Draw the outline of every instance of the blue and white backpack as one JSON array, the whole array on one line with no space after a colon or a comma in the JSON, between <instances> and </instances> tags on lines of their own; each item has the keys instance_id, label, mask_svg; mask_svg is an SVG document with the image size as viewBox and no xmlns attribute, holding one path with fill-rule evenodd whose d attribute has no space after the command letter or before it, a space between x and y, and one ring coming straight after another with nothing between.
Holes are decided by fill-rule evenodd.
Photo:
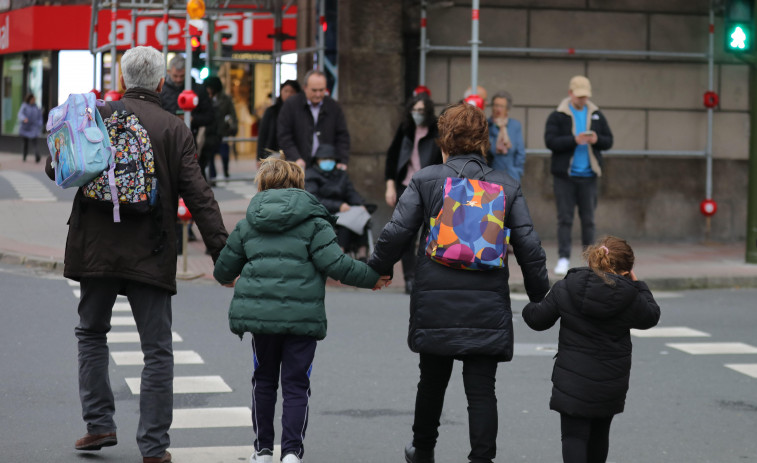
<instances>
[{"instance_id":1,"label":"blue and white backpack","mask_svg":"<svg viewBox=\"0 0 757 463\"><path fill-rule=\"evenodd\" d=\"M107 132L102 118L97 110L95 95L91 93L71 94L63 104L52 109L49 114L46 128L49 133L47 142L52 158L56 184L64 188L83 186L96 177L109 167L113 156Z\"/></svg>"}]
</instances>

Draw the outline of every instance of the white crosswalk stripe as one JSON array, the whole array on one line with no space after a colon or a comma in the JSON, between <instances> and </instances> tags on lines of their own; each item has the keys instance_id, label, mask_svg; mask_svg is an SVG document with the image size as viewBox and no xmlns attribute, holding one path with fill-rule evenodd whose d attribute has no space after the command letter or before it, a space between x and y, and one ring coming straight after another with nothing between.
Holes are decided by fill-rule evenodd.
<instances>
[{"instance_id":1,"label":"white crosswalk stripe","mask_svg":"<svg viewBox=\"0 0 757 463\"><path fill-rule=\"evenodd\" d=\"M748 344L737 342L713 342L711 343L668 343L667 346L671 347L693 355L710 355L733 354L757 354L757 348Z\"/></svg>"},{"instance_id":2,"label":"white crosswalk stripe","mask_svg":"<svg viewBox=\"0 0 757 463\"><path fill-rule=\"evenodd\" d=\"M139 343L139 334L136 332L109 332L107 336L107 341L110 345L110 343ZM172 342L182 342L183 340L179 334L175 332L172 332Z\"/></svg>"},{"instance_id":3,"label":"white crosswalk stripe","mask_svg":"<svg viewBox=\"0 0 757 463\"><path fill-rule=\"evenodd\" d=\"M557 352L557 344L520 343L514 343L514 355L519 356L544 356L553 357Z\"/></svg>"},{"instance_id":4,"label":"white crosswalk stripe","mask_svg":"<svg viewBox=\"0 0 757 463\"><path fill-rule=\"evenodd\" d=\"M632 329L631 334L636 337L645 338L676 337L710 337L710 334L697 330L686 327L655 327L647 330L640 330Z\"/></svg>"},{"instance_id":5,"label":"white crosswalk stripe","mask_svg":"<svg viewBox=\"0 0 757 463\"><path fill-rule=\"evenodd\" d=\"M173 394L218 393L232 392L232 390L220 376L176 376L173 382ZM141 378L136 377L124 378L133 395L138 395L140 391Z\"/></svg>"},{"instance_id":6,"label":"white crosswalk stripe","mask_svg":"<svg viewBox=\"0 0 757 463\"><path fill-rule=\"evenodd\" d=\"M180 429L214 428L229 427L252 427L251 409L248 407L226 407L222 408L205 408L183 409L174 409L171 430Z\"/></svg>"},{"instance_id":7,"label":"white crosswalk stripe","mask_svg":"<svg viewBox=\"0 0 757 463\"><path fill-rule=\"evenodd\" d=\"M257 191L257 186L253 182L245 181L234 181L226 182L221 180L217 182L218 187L231 191L247 199L251 199Z\"/></svg>"},{"instance_id":8,"label":"white crosswalk stripe","mask_svg":"<svg viewBox=\"0 0 757 463\"><path fill-rule=\"evenodd\" d=\"M208 447L202 447L180 448L171 447L170 451L174 459L183 463L217 463L240 462L247 462L253 450L252 445L246 446ZM275 444L273 452L273 462L279 463L280 459L280 446Z\"/></svg>"},{"instance_id":9,"label":"white crosswalk stripe","mask_svg":"<svg viewBox=\"0 0 757 463\"><path fill-rule=\"evenodd\" d=\"M17 193L21 200L27 201L50 202L58 201L57 199L51 192L46 185L31 175L17 171L1 171L0 175L8 181Z\"/></svg>"},{"instance_id":10,"label":"white crosswalk stripe","mask_svg":"<svg viewBox=\"0 0 757 463\"><path fill-rule=\"evenodd\" d=\"M725 364L725 366L729 368L753 378L757 378L757 363L753 363L751 364Z\"/></svg>"},{"instance_id":11,"label":"white crosswalk stripe","mask_svg":"<svg viewBox=\"0 0 757 463\"><path fill-rule=\"evenodd\" d=\"M131 365L143 365L143 353L140 351L121 351L119 352L111 352L111 355L116 365L126 366ZM204 364L204 360L202 358L197 352L190 350L173 351L174 357L174 364Z\"/></svg>"},{"instance_id":12,"label":"white crosswalk stripe","mask_svg":"<svg viewBox=\"0 0 757 463\"><path fill-rule=\"evenodd\" d=\"M136 322L132 316L113 316L111 319L111 326L136 326Z\"/></svg>"}]
</instances>

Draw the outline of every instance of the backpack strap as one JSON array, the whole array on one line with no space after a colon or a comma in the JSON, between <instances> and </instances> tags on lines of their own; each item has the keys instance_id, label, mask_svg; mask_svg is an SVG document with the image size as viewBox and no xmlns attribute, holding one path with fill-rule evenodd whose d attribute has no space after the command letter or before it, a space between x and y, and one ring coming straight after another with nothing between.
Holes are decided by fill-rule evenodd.
<instances>
[{"instance_id":1,"label":"backpack strap","mask_svg":"<svg viewBox=\"0 0 757 463\"><path fill-rule=\"evenodd\" d=\"M464 163L463 167L459 171L447 163L444 163L444 165L450 168L457 174L458 178L465 178L463 172L468 163L474 162L480 167L482 172L482 176L481 180L485 180L485 176L488 172L485 169L483 164L476 159L469 159Z\"/></svg>"}]
</instances>

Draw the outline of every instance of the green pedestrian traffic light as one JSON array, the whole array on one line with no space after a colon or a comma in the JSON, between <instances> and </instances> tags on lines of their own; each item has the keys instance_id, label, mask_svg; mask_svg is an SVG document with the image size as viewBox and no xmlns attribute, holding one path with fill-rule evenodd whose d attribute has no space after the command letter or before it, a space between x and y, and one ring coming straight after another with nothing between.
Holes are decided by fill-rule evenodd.
<instances>
[{"instance_id":1,"label":"green pedestrian traffic light","mask_svg":"<svg viewBox=\"0 0 757 463\"><path fill-rule=\"evenodd\" d=\"M727 0L724 13L725 48L727 52L740 54L745 53L751 53L753 46L753 35L754 29L753 8L754 10L753 0Z\"/></svg>"}]
</instances>

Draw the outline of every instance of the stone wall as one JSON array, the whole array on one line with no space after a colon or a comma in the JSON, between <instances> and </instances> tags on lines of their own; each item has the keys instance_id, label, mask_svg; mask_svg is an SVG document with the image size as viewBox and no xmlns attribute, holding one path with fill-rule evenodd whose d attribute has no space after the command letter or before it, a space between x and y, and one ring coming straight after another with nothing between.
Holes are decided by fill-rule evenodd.
<instances>
[{"instance_id":1,"label":"stone wall","mask_svg":"<svg viewBox=\"0 0 757 463\"><path fill-rule=\"evenodd\" d=\"M707 90L708 70L705 60L635 57L480 53L478 83L487 89L490 96L499 90L508 90L516 101L510 116L522 121L527 149L544 149L543 133L546 117L567 93L568 80L580 73L591 78L595 102L603 110L614 133L616 150L705 150L707 121L701 95ZM374 202L383 203L383 155L398 124L403 101L410 92L405 75L417 75L418 53L406 45L418 42L419 9L415 1L368 3L360 0L339 1L340 101L345 109L353 142L351 173L359 189ZM707 52L709 0L481 0L480 38L483 46ZM705 195L705 163L703 158L633 157L608 154L597 214L599 233L616 233L634 239L667 240L703 240L705 223L697 207ZM712 239L727 241L744 239L746 231L746 195L749 130L749 68L724 52L720 18L716 18L714 83L721 102L714 114L713 156L713 196L720 208L712 223ZM448 103L458 101L470 83L470 53L433 52L427 56L427 83L440 110ZM539 233L546 239L556 238L556 220L548 155L529 155L523 185ZM428 38L432 45L466 46L470 38L470 3L456 1L452 7L432 9L428 14ZM388 208L381 208L378 223L389 216Z\"/></svg>"}]
</instances>

